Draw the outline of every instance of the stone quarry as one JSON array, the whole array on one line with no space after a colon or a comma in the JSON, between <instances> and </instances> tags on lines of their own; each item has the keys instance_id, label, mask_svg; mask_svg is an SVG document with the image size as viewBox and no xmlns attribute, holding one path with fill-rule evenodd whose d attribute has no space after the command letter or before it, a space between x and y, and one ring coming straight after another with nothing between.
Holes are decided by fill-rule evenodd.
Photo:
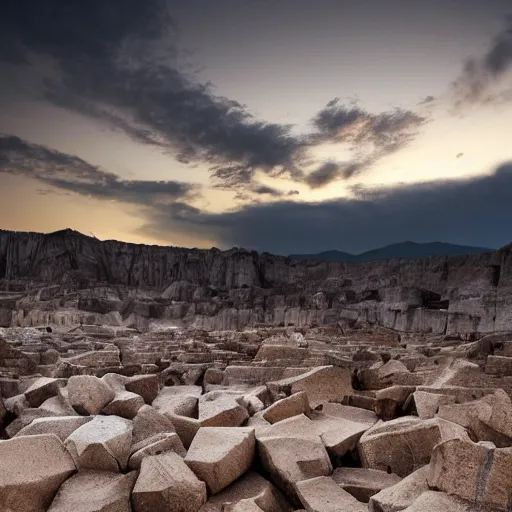
<instances>
[{"instance_id":1,"label":"stone quarry","mask_svg":"<svg viewBox=\"0 0 512 512\"><path fill-rule=\"evenodd\" d=\"M512 260L510 250L478 255L354 264L301 261L238 249L228 251L185 249L104 242L68 230L51 234L0 232L0 512L361 512L487 512L512 510L512 326Z\"/></svg>"}]
</instances>

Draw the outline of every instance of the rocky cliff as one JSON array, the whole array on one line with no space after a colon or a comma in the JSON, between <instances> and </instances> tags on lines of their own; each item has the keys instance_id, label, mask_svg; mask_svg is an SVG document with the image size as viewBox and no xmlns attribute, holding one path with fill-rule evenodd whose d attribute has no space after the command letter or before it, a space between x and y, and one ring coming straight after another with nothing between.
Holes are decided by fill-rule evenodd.
<instances>
[{"instance_id":1,"label":"rocky cliff","mask_svg":"<svg viewBox=\"0 0 512 512\"><path fill-rule=\"evenodd\" d=\"M319 325L338 322L352 326L374 324L405 332L467 335L509 330L512 318L512 250L508 249L493 253L412 260L391 260L368 263L297 261L289 258L235 248L228 251L190 249L130 244L114 241L101 241L70 230L48 234L0 231L0 326L26 326L47 324L70 325L81 323L97 323L144 327L152 323L163 325L188 326L210 330L239 329L263 325L284 326Z\"/></svg>"}]
</instances>

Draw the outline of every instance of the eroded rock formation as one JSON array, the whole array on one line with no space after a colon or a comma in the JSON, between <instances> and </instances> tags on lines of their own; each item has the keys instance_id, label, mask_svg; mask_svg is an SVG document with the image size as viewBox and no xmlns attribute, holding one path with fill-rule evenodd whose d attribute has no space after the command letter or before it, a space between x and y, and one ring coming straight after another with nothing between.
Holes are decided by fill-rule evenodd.
<instances>
[{"instance_id":1,"label":"eroded rock formation","mask_svg":"<svg viewBox=\"0 0 512 512\"><path fill-rule=\"evenodd\" d=\"M47 234L0 231L0 326L24 326L98 324L145 328L162 325L213 330L225 330L264 326L310 326L340 323L340 326L377 325L403 332L444 334L468 336L509 330L512 316L512 250L506 250L495 253L414 260L397 260L360 264L292 260L288 258L236 248L226 251L150 246L98 240L70 230Z\"/></svg>"}]
</instances>

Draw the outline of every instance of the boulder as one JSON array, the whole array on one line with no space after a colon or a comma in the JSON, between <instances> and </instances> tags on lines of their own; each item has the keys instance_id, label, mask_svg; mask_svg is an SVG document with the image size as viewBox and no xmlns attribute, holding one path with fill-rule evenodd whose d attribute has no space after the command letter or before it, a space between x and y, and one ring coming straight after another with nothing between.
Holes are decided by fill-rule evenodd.
<instances>
[{"instance_id":1,"label":"boulder","mask_svg":"<svg viewBox=\"0 0 512 512\"><path fill-rule=\"evenodd\" d=\"M220 394L206 395L199 400L199 421L203 427L236 427L241 425L247 421L249 414L243 406L239 405L234 396L225 393Z\"/></svg>"},{"instance_id":2,"label":"boulder","mask_svg":"<svg viewBox=\"0 0 512 512\"><path fill-rule=\"evenodd\" d=\"M200 481L185 463L180 456L172 452L143 458L139 476L132 493L132 497L134 512L197 512L206 501L207 495L205 483Z\"/></svg>"},{"instance_id":3,"label":"boulder","mask_svg":"<svg viewBox=\"0 0 512 512\"><path fill-rule=\"evenodd\" d=\"M97 377L86 375L77 375L69 378L67 387L70 404L79 414L86 415L94 415L99 414L102 409L115 398L115 392L111 387L101 379Z\"/></svg>"},{"instance_id":4,"label":"boulder","mask_svg":"<svg viewBox=\"0 0 512 512\"><path fill-rule=\"evenodd\" d=\"M154 435L150 438L148 443L138 450L133 452L130 457L128 465L130 469L136 469L140 468L142 460L146 457L153 455L158 455L165 452L172 451L185 458L186 452L180 438L176 433L162 433Z\"/></svg>"},{"instance_id":5,"label":"boulder","mask_svg":"<svg viewBox=\"0 0 512 512\"><path fill-rule=\"evenodd\" d=\"M320 436L329 454L333 457L342 457L347 453L355 449L361 436L377 421L376 415L372 412L338 404L324 404L321 412L317 411L310 412L311 425L311 429Z\"/></svg>"},{"instance_id":6,"label":"boulder","mask_svg":"<svg viewBox=\"0 0 512 512\"><path fill-rule=\"evenodd\" d=\"M125 389L130 392L135 393L141 396L146 404L151 405L154 400L157 396L159 392L159 381L157 375L139 375L130 378L125 384Z\"/></svg>"},{"instance_id":7,"label":"boulder","mask_svg":"<svg viewBox=\"0 0 512 512\"><path fill-rule=\"evenodd\" d=\"M250 470L243 475L224 490L217 494L210 497L205 505L201 507L200 512L223 512L226 504L247 504L251 501L255 503L266 512L291 512L293 509L280 492L268 481L256 472Z\"/></svg>"},{"instance_id":8,"label":"boulder","mask_svg":"<svg viewBox=\"0 0 512 512\"><path fill-rule=\"evenodd\" d=\"M267 421L272 424L287 418L301 414L307 414L310 410L307 394L303 391L294 394L289 397L279 400L263 411L263 418Z\"/></svg>"},{"instance_id":9,"label":"boulder","mask_svg":"<svg viewBox=\"0 0 512 512\"><path fill-rule=\"evenodd\" d=\"M176 432L171 420L159 412L151 406L147 405L143 405L138 411L133 420L132 443L131 452L133 453L154 442L156 436L164 434L173 434Z\"/></svg>"},{"instance_id":10,"label":"boulder","mask_svg":"<svg viewBox=\"0 0 512 512\"><path fill-rule=\"evenodd\" d=\"M197 418L198 399L202 392L202 388L198 386L167 386L162 388L155 399L153 400L152 405L163 414L170 414Z\"/></svg>"},{"instance_id":11,"label":"boulder","mask_svg":"<svg viewBox=\"0 0 512 512\"><path fill-rule=\"evenodd\" d=\"M221 491L246 472L251 466L255 451L255 436L253 428L246 427L238 428L216 427L202 427L195 436L184 460L197 476L206 483L210 492L215 494Z\"/></svg>"},{"instance_id":12,"label":"boulder","mask_svg":"<svg viewBox=\"0 0 512 512\"><path fill-rule=\"evenodd\" d=\"M319 436L301 437L262 437L258 438L258 446L261 462L264 468L270 475L272 481L296 503L298 502L295 486L297 482L320 476L329 476L332 471L332 466L327 452Z\"/></svg>"},{"instance_id":13,"label":"boulder","mask_svg":"<svg viewBox=\"0 0 512 512\"><path fill-rule=\"evenodd\" d=\"M394 486L402 480L395 474L382 471L362 468L338 468L333 471L332 479L343 489L355 497L358 501L367 503L371 497L384 489Z\"/></svg>"},{"instance_id":14,"label":"boulder","mask_svg":"<svg viewBox=\"0 0 512 512\"><path fill-rule=\"evenodd\" d=\"M165 413L165 415L172 423L185 448L188 449L198 431L201 427L201 423L196 419L168 413Z\"/></svg>"},{"instance_id":15,"label":"boulder","mask_svg":"<svg viewBox=\"0 0 512 512\"><path fill-rule=\"evenodd\" d=\"M296 485L298 497L308 512L367 512L367 506L359 502L350 494L344 490L330 477L323 476L298 482Z\"/></svg>"},{"instance_id":16,"label":"boulder","mask_svg":"<svg viewBox=\"0 0 512 512\"><path fill-rule=\"evenodd\" d=\"M61 484L77 470L72 458L56 435L47 434L43 435L26 436L3 441L0 441L0 510L16 512L46 512Z\"/></svg>"},{"instance_id":17,"label":"boulder","mask_svg":"<svg viewBox=\"0 0 512 512\"><path fill-rule=\"evenodd\" d=\"M112 401L111 401L103 408L102 413L109 415L114 415L129 419L133 419L141 407L145 405L144 399L138 394L127 391L118 391L115 395Z\"/></svg>"},{"instance_id":18,"label":"boulder","mask_svg":"<svg viewBox=\"0 0 512 512\"><path fill-rule=\"evenodd\" d=\"M103 471L81 471L63 483L54 499L48 512L132 512L130 501L131 493L137 477L136 471L125 475Z\"/></svg>"},{"instance_id":19,"label":"boulder","mask_svg":"<svg viewBox=\"0 0 512 512\"><path fill-rule=\"evenodd\" d=\"M403 510L414 503L417 498L425 492L429 490L427 481L427 477L429 472L429 466L426 465L412 473L393 486L383 489L369 499L369 512L398 512Z\"/></svg>"},{"instance_id":20,"label":"boulder","mask_svg":"<svg viewBox=\"0 0 512 512\"><path fill-rule=\"evenodd\" d=\"M468 502L454 496L449 495L443 492L427 491L422 494L409 506L402 511L407 512L490 512L488 508L484 508Z\"/></svg>"},{"instance_id":21,"label":"boulder","mask_svg":"<svg viewBox=\"0 0 512 512\"><path fill-rule=\"evenodd\" d=\"M67 439L65 443L79 470L87 469L111 471L117 472L126 470L132 439L132 422L115 416L95 416L92 420L74 431Z\"/></svg>"},{"instance_id":22,"label":"boulder","mask_svg":"<svg viewBox=\"0 0 512 512\"><path fill-rule=\"evenodd\" d=\"M54 417L36 418L18 432L14 437L47 434L55 434L63 442L77 429L91 420L93 417L69 416L64 416L60 417Z\"/></svg>"},{"instance_id":23,"label":"boulder","mask_svg":"<svg viewBox=\"0 0 512 512\"><path fill-rule=\"evenodd\" d=\"M470 441L458 439L451 439L436 446L433 451L428 478L429 486L475 503L494 507L498 510L509 511L512 495L512 448L497 449L492 443L486 442L474 443Z\"/></svg>"},{"instance_id":24,"label":"boulder","mask_svg":"<svg viewBox=\"0 0 512 512\"><path fill-rule=\"evenodd\" d=\"M456 397L452 395L446 395L421 391L415 391L412 396L413 398L415 408L418 415L421 419L430 419L435 416L442 405L451 404L455 403Z\"/></svg>"},{"instance_id":25,"label":"boulder","mask_svg":"<svg viewBox=\"0 0 512 512\"><path fill-rule=\"evenodd\" d=\"M399 476L404 477L428 463L434 446L442 440L438 420L421 420L415 417L409 416L386 422L379 422L364 433L359 442L359 452L363 467L367 468L393 472Z\"/></svg>"},{"instance_id":26,"label":"boulder","mask_svg":"<svg viewBox=\"0 0 512 512\"><path fill-rule=\"evenodd\" d=\"M292 377L268 383L268 386L272 393L276 396L283 392L288 396L295 393L302 391L306 392L310 406L314 408L321 404L329 402L342 402L344 396L351 394L353 391L351 383L351 374L349 370L343 368L332 366L323 366L314 368L308 372Z\"/></svg>"},{"instance_id":27,"label":"boulder","mask_svg":"<svg viewBox=\"0 0 512 512\"><path fill-rule=\"evenodd\" d=\"M42 377L38 379L26 390L24 394L31 407L39 407L44 401L58 394L59 388L64 385L64 381L61 379Z\"/></svg>"}]
</instances>

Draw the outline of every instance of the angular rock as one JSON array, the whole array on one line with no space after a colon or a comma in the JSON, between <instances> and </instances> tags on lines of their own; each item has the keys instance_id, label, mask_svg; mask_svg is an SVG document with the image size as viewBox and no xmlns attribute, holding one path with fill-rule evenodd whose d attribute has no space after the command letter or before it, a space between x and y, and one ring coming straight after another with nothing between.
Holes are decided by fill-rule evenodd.
<instances>
[{"instance_id":1,"label":"angular rock","mask_svg":"<svg viewBox=\"0 0 512 512\"><path fill-rule=\"evenodd\" d=\"M255 437L253 428L246 427L238 428L216 427L202 427L195 436L185 458L186 463L200 479L206 483L211 493L215 494L221 491L246 472L251 466L255 451Z\"/></svg>"},{"instance_id":2,"label":"angular rock","mask_svg":"<svg viewBox=\"0 0 512 512\"><path fill-rule=\"evenodd\" d=\"M130 452L132 437L132 422L115 416L95 416L91 421L80 427L69 436L65 443L79 470L87 469L119 472L126 469Z\"/></svg>"},{"instance_id":3,"label":"angular rock","mask_svg":"<svg viewBox=\"0 0 512 512\"><path fill-rule=\"evenodd\" d=\"M157 396L159 392L159 383L157 375L138 375L130 378L128 382L125 383L125 389L130 392L135 393L141 396L146 404L151 405L154 400Z\"/></svg>"},{"instance_id":4,"label":"angular rock","mask_svg":"<svg viewBox=\"0 0 512 512\"><path fill-rule=\"evenodd\" d=\"M314 408L321 404L329 402L341 402L345 396L351 394L353 391L351 383L351 375L349 371L340 367L328 366L314 368L310 371L300 375L277 381L268 383L269 389L277 396L281 391L288 395L301 391L305 391L307 395L310 406Z\"/></svg>"},{"instance_id":5,"label":"angular rock","mask_svg":"<svg viewBox=\"0 0 512 512\"><path fill-rule=\"evenodd\" d=\"M207 396L203 397L199 400L199 421L203 427L236 427L242 425L249 418L249 414L245 408L238 404L235 398L227 394L213 395L211 398Z\"/></svg>"},{"instance_id":6,"label":"angular rock","mask_svg":"<svg viewBox=\"0 0 512 512\"><path fill-rule=\"evenodd\" d=\"M172 423L185 448L188 449L198 431L201 427L201 423L197 419L166 413L165 415Z\"/></svg>"},{"instance_id":7,"label":"angular rock","mask_svg":"<svg viewBox=\"0 0 512 512\"><path fill-rule=\"evenodd\" d=\"M293 437L268 437L258 438L258 447L261 461L264 468L270 475L273 482L293 500L297 502L295 483L319 476L329 476L332 471L332 466L327 452L319 436L309 438Z\"/></svg>"},{"instance_id":8,"label":"angular rock","mask_svg":"<svg viewBox=\"0 0 512 512\"><path fill-rule=\"evenodd\" d=\"M434 446L442 440L438 421L434 419L430 420L423 420L410 416L383 423L379 422L364 433L359 442L359 452L363 467L373 469L392 472L403 478L417 469L428 463Z\"/></svg>"},{"instance_id":9,"label":"angular rock","mask_svg":"<svg viewBox=\"0 0 512 512\"><path fill-rule=\"evenodd\" d=\"M19 431L14 437L47 434L55 434L63 442L78 428L90 421L93 417L69 416L64 416L60 417L55 417L37 418Z\"/></svg>"},{"instance_id":10,"label":"angular rock","mask_svg":"<svg viewBox=\"0 0 512 512\"><path fill-rule=\"evenodd\" d=\"M453 396L426 392L424 391L415 391L412 396L418 416L422 419L429 419L435 416L442 405L451 404L455 403L456 398Z\"/></svg>"},{"instance_id":11,"label":"angular rock","mask_svg":"<svg viewBox=\"0 0 512 512\"><path fill-rule=\"evenodd\" d=\"M394 486L402 479L393 473L389 474L383 471L360 468L336 468L332 475L332 479L343 489L355 497L358 501L367 503L372 496L387 488Z\"/></svg>"},{"instance_id":12,"label":"angular rock","mask_svg":"<svg viewBox=\"0 0 512 512\"><path fill-rule=\"evenodd\" d=\"M132 512L130 501L131 493L137 477L136 471L125 475L102 471L81 471L63 483L54 499L48 512Z\"/></svg>"},{"instance_id":13,"label":"angular rock","mask_svg":"<svg viewBox=\"0 0 512 512\"><path fill-rule=\"evenodd\" d=\"M102 413L109 415L115 415L127 419L133 419L141 407L145 405L144 399L140 395L127 391L118 391L115 395L112 401L111 401L103 408Z\"/></svg>"},{"instance_id":14,"label":"angular rock","mask_svg":"<svg viewBox=\"0 0 512 512\"><path fill-rule=\"evenodd\" d=\"M149 442L143 447L136 451L132 451L132 455L130 457L128 465L130 469L136 469L140 468L142 460L146 457L172 451L185 458L186 452L180 438L176 433L161 433L153 436L148 440Z\"/></svg>"},{"instance_id":15,"label":"angular rock","mask_svg":"<svg viewBox=\"0 0 512 512\"><path fill-rule=\"evenodd\" d=\"M67 387L70 404L79 414L86 415L94 415L99 414L102 409L115 398L115 392L109 385L97 377L85 375L78 375L69 378Z\"/></svg>"},{"instance_id":16,"label":"angular rock","mask_svg":"<svg viewBox=\"0 0 512 512\"><path fill-rule=\"evenodd\" d=\"M198 399L202 392L202 388L198 386L166 386L160 390L159 395L152 401L152 406L164 414L170 414L191 417L197 417L197 409Z\"/></svg>"},{"instance_id":17,"label":"angular rock","mask_svg":"<svg viewBox=\"0 0 512 512\"><path fill-rule=\"evenodd\" d=\"M143 459L139 476L132 493L134 512L197 512L206 501L207 496L205 483L199 480L184 462L180 456L172 452L153 456Z\"/></svg>"},{"instance_id":18,"label":"angular rock","mask_svg":"<svg viewBox=\"0 0 512 512\"><path fill-rule=\"evenodd\" d=\"M427 491L422 494L408 507L404 509L404 512L490 512L488 508L484 508L460 499L460 498L446 494L442 492Z\"/></svg>"},{"instance_id":19,"label":"angular rock","mask_svg":"<svg viewBox=\"0 0 512 512\"><path fill-rule=\"evenodd\" d=\"M0 510L18 512L46 512L60 486L76 469L74 462L62 443L56 435L50 434L21 437L0 442Z\"/></svg>"},{"instance_id":20,"label":"angular rock","mask_svg":"<svg viewBox=\"0 0 512 512\"><path fill-rule=\"evenodd\" d=\"M267 421L272 424L287 418L301 414L307 414L310 410L307 394L304 392L298 392L286 398L279 400L266 409L263 413L263 418Z\"/></svg>"},{"instance_id":21,"label":"angular rock","mask_svg":"<svg viewBox=\"0 0 512 512\"><path fill-rule=\"evenodd\" d=\"M369 501L369 512L398 512L404 510L409 506L423 493L429 490L427 479L429 472L429 466L426 465L412 473L393 486L384 489L371 497Z\"/></svg>"},{"instance_id":22,"label":"angular rock","mask_svg":"<svg viewBox=\"0 0 512 512\"><path fill-rule=\"evenodd\" d=\"M175 433L175 429L170 419L165 416L149 405L143 405L138 411L133 421L132 444L131 452L133 453L143 448L147 445L153 443L152 439L156 436L162 434Z\"/></svg>"},{"instance_id":23,"label":"angular rock","mask_svg":"<svg viewBox=\"0 0 512 512\"><path fill-rule=\"evenodd\" d=\"M512 491L512 448L496 449L492 443L485 442L475 443L458 439L452 439L437 445L433 451L428 478L429 486L475 503L494 507L498 510L508 511L511 503Z\"/></svg>"},{"instance_id":24,"label":"angular rock","mask_svg":"<svg viewBox=\"0 0 512 512\"><path fill-rule=\"evenodd\" d=\"M250 470L225 489L219 493L210 497L205 505L201 507L200 512L223 512L225 504L231 503L240 504L238 503L246 504L250 501L254 502L266 512L290 512L294 509L287 503L283 495L273 485L260 475Z\"/></svg>"},{"instance_id":25,"label":"angular rock","mask_svg":"<svg viewBox=\"0 0 512 512\"><path fill-rule=\"evenodd\" d=\"M311 429L320 436L329 454L334 457L341 457L356 448L358 442L363 434L376 423L377 419L376 415L370 411L360 410L351 407L332 403L334 404L324 404L322 412L312 411L309 418L312 420Z\"/></svg>"},{"instance_id":26,"label":"angular rock","mask_svg":"<svg viewBox=\"0 0 512 512\"><path fill-rule=\"evenodd\" d=\"M31 407L38 407L47 399L57 395L59 388L63 386L64 382L60 379L41 377L34 382L25 392L24 394Z\"/></svg>"},{"instance_id":27,"label":"angular rock","mask_svg":"<svg viewBox=\"0 0 512 512\"><path fill-rule=\"evenodd\" d=\"M359 502L350 494L341 488L332 478L324 476L298 482L296 485L298 497L308 512L367 512L367 506Z\"/></svg>"}]
</instances>

